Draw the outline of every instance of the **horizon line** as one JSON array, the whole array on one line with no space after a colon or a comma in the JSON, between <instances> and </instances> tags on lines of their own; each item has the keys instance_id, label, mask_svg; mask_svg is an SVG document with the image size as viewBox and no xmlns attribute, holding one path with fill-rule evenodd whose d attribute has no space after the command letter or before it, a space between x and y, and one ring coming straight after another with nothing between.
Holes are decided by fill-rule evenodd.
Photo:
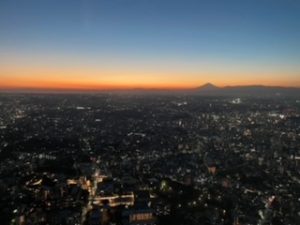
<instances>
[{"instance_id":1,"label":"horizon line","mask_svg":"<svg viewBox=\"0 0 300 225\"><path fill-rule=\"evenodd\" d=\"M46 88L40 87L0 87L0 92L5 93L11 93L15 92L20 93L24 92L27 93L33 92L34 93L39 93L48 92L54 93L56 92L61 93L88 92L111 92L109 91L115 92L130 91L128 92L135 91L191 91L203 88L207 85L211 85L217 88L222 89L229 88L256 87L275 88L296 89L300 89L300 86L270 85L261 84L239 85L231 85L217 86L212 83L208 82L194 87L152 87L119 87L97 88L70 88L44 87Z\"/></svg>"}]
</instances>

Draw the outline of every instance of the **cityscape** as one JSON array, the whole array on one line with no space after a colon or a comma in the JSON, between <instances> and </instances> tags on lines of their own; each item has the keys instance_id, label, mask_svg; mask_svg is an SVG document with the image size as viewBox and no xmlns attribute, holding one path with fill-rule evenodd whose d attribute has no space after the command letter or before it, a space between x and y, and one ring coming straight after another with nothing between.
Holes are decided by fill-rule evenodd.
<instances>
[{"instance_id":1,"label":"cityscape","mask_svg":"<svg viewBox=\"0 0 300 225\"><path fill-rule=\"evenodd\" d=\"M83 94L66 93L54 94L34 94L2 93L0 97L0 151L1 161L0 165L1 217L2 224L64 224L68 225L83 224L95 225L100 224L200 224L223 225L254 224L260 225L271 224L294 225L300 223L300 99L292 96L256 97L224 97L202 95L198 93L190 94L105 93Z\"/></svg>"}]
</instances>

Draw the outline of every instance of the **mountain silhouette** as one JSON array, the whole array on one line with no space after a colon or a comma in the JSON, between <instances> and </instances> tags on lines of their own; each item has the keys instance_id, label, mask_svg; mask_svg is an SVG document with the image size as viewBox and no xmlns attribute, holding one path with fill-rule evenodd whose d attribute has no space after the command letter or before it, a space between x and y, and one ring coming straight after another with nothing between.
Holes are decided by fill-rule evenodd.
<instances>
[{"instance_id":1,"label":"mountain silhouette","mask_svg":"<svg viewBox=\"0 0 300 225\"><path fill-rule=\"evenodd\" d=\"M202 91L214 91L219 89L220 88L211 83L207 83L203 85L196 88L197 90Z\"/></svg>"},{"instance_id":2,"label":"mountain silhouette","mask_svg":"<svg viewBox=\"0 0 300 225\"><path fill-rule=\"evenodd\" d=\"M198 87L193 91L199 94L220 95L234 95L234 96L238 95L259 96L285 96L287 95L300 96L300 88L292 87L269 86L258 85L240 86L232 86L218 87L213 84L209 83L207 83L203 85Z\"/></svg>"}]
</instances>

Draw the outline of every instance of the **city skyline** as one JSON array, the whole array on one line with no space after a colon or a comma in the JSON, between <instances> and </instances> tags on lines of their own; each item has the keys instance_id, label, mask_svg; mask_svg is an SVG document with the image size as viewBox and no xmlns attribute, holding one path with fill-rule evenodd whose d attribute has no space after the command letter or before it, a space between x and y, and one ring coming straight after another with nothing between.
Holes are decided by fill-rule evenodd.
<instances>
[{"instance_id":1,"label":"city skyline","mask_svg":"<svg viewBox=\"0 0 300 225\"><path fill-rule=\"evenodd\" d=\"M300 27L299 2L278 0L270 2L266 0L260 1L191 1L145 1L128 0L100 1L35 1L17 2L4 0L0 4L0 28L2 32L0 39L0 89L84 90L129 89L141 88L150 89L189 89L210 82L218 86L255 85L300 87Z\"/></svg>"}]
</instances>

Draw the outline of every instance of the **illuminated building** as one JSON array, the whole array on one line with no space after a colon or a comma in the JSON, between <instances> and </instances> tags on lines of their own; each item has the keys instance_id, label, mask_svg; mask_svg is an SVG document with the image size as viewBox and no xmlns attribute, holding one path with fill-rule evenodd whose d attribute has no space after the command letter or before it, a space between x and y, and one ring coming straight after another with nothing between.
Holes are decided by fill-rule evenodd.
<instances>
[{"instance_id":1,"label":"illuminated building","mask_svg":"<svg viewBox=\"0 0 300 225\"><path fill-rule=\"evenodd\" d=\"M154 225L155 223L155 218L153 214L153 210L149 208L131 208L133 209L128 209L123 212L123 224L130 225L138 224L139 225Z\"/></svg>"},{"instance_id":2,"label":"illuminated building","mask_svg":"<svg viewBox=\"0 0 300 225\"><path fill-rule=\"evenodd\" d=\"M134 205L134 194L132 193L127 194L119 195L115 194L107 196L96 196L94 200L94 204L101 206L105 204L107 202L110 207L115 207L123 205L124 206L130 206Z\"/></svg>"}]
</instances>

